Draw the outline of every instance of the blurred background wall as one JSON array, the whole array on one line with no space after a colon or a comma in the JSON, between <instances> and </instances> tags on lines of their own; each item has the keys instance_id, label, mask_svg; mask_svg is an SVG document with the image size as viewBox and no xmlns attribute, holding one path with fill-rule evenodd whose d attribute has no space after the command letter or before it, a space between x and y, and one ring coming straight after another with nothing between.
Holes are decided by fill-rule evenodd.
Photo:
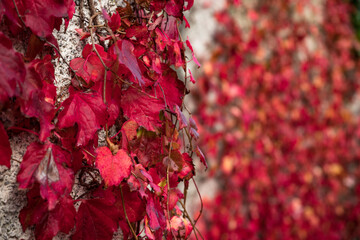
<instances>
[{"instance_id":1,"label":"blurred background wall","mask_svg":"<svg viewBox=\"0 0 360 240\"><path fill-rule=\"evenodd\" d=\"M226 1L195 1L197 5L189 17L192 22L190 37L195 50L202 60L202 68L195 70L197 86L192 90L194 115L199 125L203 151L210 166L206 176L198 179L203 198L204 208L198 226L205 239L359 239L360 195L359 100L358 94L359 80L359 42L356 35L358 14L357 2L334 0L278 0L260 1L231 0ZM195 217L201 208L198 204L194 209ZM211 37L203 31L214 32Z\"/></svg>"}]
</instances>

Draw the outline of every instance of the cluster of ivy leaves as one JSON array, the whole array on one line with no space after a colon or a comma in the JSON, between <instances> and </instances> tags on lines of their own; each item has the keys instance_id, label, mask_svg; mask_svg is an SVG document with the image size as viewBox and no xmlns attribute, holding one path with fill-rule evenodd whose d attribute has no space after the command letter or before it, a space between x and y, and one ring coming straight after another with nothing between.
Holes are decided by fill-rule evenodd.
<instances>
[{"instance_id":1,"label":"cluster of ivy leaves","mask_svg":"<svg viewBox=\"0 0 360 240\"><path fill-rule=\"evenodd\" d=\"M60 232L69 233L72 239L112 239L114 232L121 228L124 239L187 239L193 233L196 238L201 235L186 208L187 189L195 174L193 159L198 158L206 165L205 159L197 143L199 136L195 121L183 114L183 100L188 91L188 84L195 81L187 67L185 52L186 45L197 63L189 40L182 40L179 30L183 22L189 27L183 12L189 10L193 4L192 0L169 1L155 0L126 1L111 14L101 6L96 11L93 0L89 0L87 5L92 15L85 19L83 14L84 0L79 1L78 8L81 24L77 30L82 40L88 40L82 51L81 56L73 59L68 64L72 79L68 89L68 98L62 102L57 101L54 70L54 62L62 56L53 33L63 24L67 27L75 11L75 3L71 0L2 0L0 4L0 19L6 31L0 33L0 109L15 120L0 122L0 164L10 168L12 150L8 139L19 131L26 131L35 135L37 139L29 145L23 158L17 177L20 189L27 189L27 204L21 211L19 216L23 229L34 227L36 239L51 239ZM16 42L26 47L26 53L17 52L12 45ZM105 133L106 145L99 146L99 130ZM176 71L183 71L186 78L181 80ZM185 187L182 192L177 186L181 181Z\"/></svg>"}]
</instances>

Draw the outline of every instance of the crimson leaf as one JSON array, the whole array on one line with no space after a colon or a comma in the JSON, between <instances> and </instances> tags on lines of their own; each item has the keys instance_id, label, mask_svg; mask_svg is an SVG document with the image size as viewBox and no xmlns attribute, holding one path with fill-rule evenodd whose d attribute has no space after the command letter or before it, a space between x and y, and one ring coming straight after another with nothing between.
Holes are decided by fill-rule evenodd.
<instances>
[{"instance_id":1,"label":"crimson leaf","mask_svg":"<svg viewBox=\"0 0 360 240\"><path fill-rule=\"evenodd\" d=\"M28 146L27 150L23 159L20 170L17 177L17 181L19 182L19 188L24 189L31 187L35 180L40 184L40 192L43 199L47 199L49 205L48 207L51 211L56 205L60 196L71 192L73 181L73 171L64 166L71 166L71 158L69 154L58 146L50 143L44 145L34 142Z\"/></svg>"},{"instance_id":2,"label":"crimson leaf","mask_svg":"<svg viewBox=\"0 0 360 240\"><path fill-rule=\"evenodd\" d=\"M25 25L31 29L33 33L42 38L50 37L54 28L59 29L61 22L61 18L71 18L74 11L74 2L71 0L28 0L22 1L4 0L5 14L13 24L21 25L17 15L17 10L21 16L25 24ZM16 8L14 5L15 2Z\"/></svg>"},{"instance_id":3,"label":"crimson leaf","mask_svg":"<svg viewBox=\"0 0 360 240\"><path fill-rule=\"evenodd\" d=\"M127 185L123 185L122 189L126 214L130 222L134 222L142 220L145 214L145 205L139 195L137 191L131 192L129 187ZM118 208L120 214L120 218L124 220L126 220L124 212L121 198L118 198L116 204Z\"/></svg>"},{"instance_id":4,"label":"crimson leaf","mask_svg":"<svg viewBox=\"0 0 360 240\"><path fill-rule=\"evenodd\" d=\"M53 84L54 76L54 69L52 64L50 55L48 55L42 60L36 59L26 66L27 70L26 78L23 87L23 94L19 98L21 110L26 116L31 117L35 117L39 119L41 128L39 140L44 141L50 135L50 131L54 128L53 124L51 122L55 114L55 110L54 106L56 93L56 89Z\"/></svg>"},{"instance_id":5,"label":"crimson leaf","mask_svg":"<svg viewBox=\"0 0 360 240\"><path fill-rule=\"evenodd\" d=\"M182 100L184 93L185 86L183 82L178 79L177 74L175 71L168 67L163 65L162 67L166 69L162 73L161 77L160 78L157 82L155 86L156 93L157 93L159 97L163 98L166 103L170 109L174 109L175 105L181 106L182 104Z\"/></svg>"},{"instance_id":6,"label":"crimson leaf","mask_svg":"<svg viewBox=\"0 0 360 240\"><path fill-rule=\"evenodd\" d=\"M87 144L93 137L97 130L101 129L101 126L105 124L106 120L106 106L103 102L101 97L97 92L91 93L87 93L71 91L70 97L64 101L62 105L64 109L59 115L58 120L59 118L58 127L61 128L65 128L74 126L75 122L77 124L79 129L77 135L77 139L76 146L83 146Z\"/></svg>"},{"instance_id":7,"label":"crimson leaf","mask_svg":"<svg viewBox=\"0 0 360 240\"><path fill-rule=\"evenodd\" d=\"M93 199L82 201L77 214L76 219L76 231L72 238L72 239L77 240L112 240L113 234L117 229L117 224L119 216L117 209L115 206L105 199Z\"/></svg>"},{"instance_id":8,"label":"crimson leaf","mask_svg":"<svg viewBox=\"0 0 360 240\"><path fill-rule=\"evenodd\" d=\"M5 102L9 97L18 96L21 92L21 88L23 80L24 82L26 72L24 64L22 58L21 54L18 53L13 50L11 41L0 31L0 63L1 61L0 68L0 102Z\"/></svg>"},{"instance_id":9,"label":"crimson leaf","mask_svg":"<svg viewBox=\"0 0 360 240\"><path fill-rule=\"evenodd\" d=\"M147 95L139 90L132 88L130 88L123 92L121 100L121 108L123 109L124 115L131 119L135 120L139 125L145 127L147 130L152 131L161 126L161 122L159 120L159 115L160 111L164 109L164 105L163 101L154 97Z\"/></svg>"},{"instance_id":10,"label":"crimson leaf","mask_svg":"<svg viewBox=\"0 0 360 240\"><path fill-rule=\"evenodd\" d=\"M37 240L50 240L60 232L68 233L73 227L75 223L75 219L76 211L71 198L63 197L52 211L47 211L47 205L46 201L41 198L38 193L39 189L38 185L27 193L27 197L28 203L26 207L21 210L19 217L24 231L30 226L36 225L35 230L35 235Z\"/></svg>"},{"instance_id":11,"label":"crimson leaf","mask_svg":"<svg viewBox=\"0 0 360 240\"><path fill-rule=\"evenodd\" d=\"M140 86L144 84L144 80L143 80L140 68L138 64L137 58L135 56L133 52L134 48L133 44L129 41L125 40L118 40L114 46L114 51L115 53L118 57L119 62L124 65L130 70L134 77L134 78L138 80Z\"/></svg>"}]
</instances>

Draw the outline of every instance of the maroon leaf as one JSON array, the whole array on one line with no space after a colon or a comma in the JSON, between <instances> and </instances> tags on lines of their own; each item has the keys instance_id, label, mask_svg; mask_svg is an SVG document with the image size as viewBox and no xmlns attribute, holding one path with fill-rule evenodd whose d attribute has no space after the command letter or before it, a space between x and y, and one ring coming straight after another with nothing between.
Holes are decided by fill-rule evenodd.
<instances>
[{"instance_id":1,"label":"maroon leaf","mask_svg":"<svg viewBox=\"0 0 360 240\"><path fill-rule=\"evenodd\" d=\"M119 221L119 225L122 231L123 235L123 239L128 239L131 234L131 233L128 223L126 221L122 220L123 221Z\"/></svg>"},{"instance_id":2,"label":"maroon leaf","mask_svg":"<svg viewBox=\"0 0 360 240\"><path fill-rule=\"evenodd\" d=\"M184 164L184 160L182 155L179 150L172 150L169 158L167 155L163 160L164 165L169 167L172 171L181 171L182 168Z\"/></svg>"},{"instance_id":3,"label":"maroon leaf","mask_svg":"<svg viewBox=\"0 0 360 240\"><path fill-rule=\"evenodd\" d=\"M93 49L92 45L86 45L83 50L82 54L84 58L76 58L70 61L70 65L74 70L78 76L82 78L88 83L91 81L96 82L104 79L104 73L105 69L100 59L96 53ZM103 47L99 45L95 45L96 48L105 65L110 66L112 62L109 55L104 51Z\"/></svg>"},{"instance_id":4,"label":"maroon leaf","mask_svg":"<svg viewBox=\"0 0 360 240\"><path fill-rule=\"evenodd\" d=\"M113 14L112 15L110 21L108 23L109 27L115 32L121 25L121 20L120 16L118 12L117 12Z\"/></svg>"},{"instance_id":5,"label":"maroon leaf","mask_svg":"<svg viewBox=\"0 0 360 240\"><path fill-rule=\"evenodd\" d=\"M37 183L32 189L27 192L27 205L20 211L19 218L20 222L22 225L23 231L24 231L29 227L36 224L37 223L43 218L47 211L47 205L46 200L42 199L40 195L39 194L39 186Z\"/></svg>"},{"instance_id":6,"label":"maroon leaf","mask_svg":"<svg viewBox=\"0 0 360 240\"><path fill-rule=\"evenodd\" d=\"M126 213L127 216L130 222L136 222L142 220L145 214L145 205L139 195L137 191L131 192L128 186L123 184L122 188ZM122 202L121 195L121 194L117 196L119 196L117 200L116 205L119 211L120 217L120 219L126 220L125 215L123 208Z\"/></svg>"},{"instance_id":7,"label":"maroon leaf","mask_svg":"<svg viewBox=\"0 0 360 240\"><path fill-rule=\"evenodd\" d=\"M25 78L26 70L22 58L21 54L18 53L13 50L11 41L0 31L0 63L1 61L0 68L0 102L3 102L7 101L9 97L17 96L21 94L22 84Z\"/></svg>"},{"instance_id":8,"label":"maroon leaf","mask_svg":"<svg viewBox=\"0 0 360 240\"><path fill-rule=\"evenodd\" d=\"M17 7L27 27L28 27L38 36L43 38L47 37L52 34L53 29L56 28L58 29L61 23L60 18L71 18L74 10L74 2L70 0L57 1L55 0L26 0L22 2L22 6L17 3ZM13 0L7 0L11 2Z\"/></svg>"},{"instance_id":9,"label":"maroon leaf","mask_svg":"<svg viewBox=\"0 0 360 240\"><path fill-rule=\"evenodd\" d=\"M33 225L36 225L35 229L35 233L36 239L41 240L50 240L60 232L67 233L74 227L76 211L71 198L63 197L52 211L47 211L47 202L40 197L39 192L39 187L37 186L28 192L27 196L28 202L27 206L21 210L19 217L24 231L27 228Z\"/></svg>"},{"instance_id":10,"label":"maroon leaf","mask_svg":"<svg viewBox=\"0 0 360 240\"><path fill-rule=\"evenodd\" d=\"M110 127L115 124L115 122L118 116L119 116L120 110L118 104L113 100L112 100L106 104L109 106L107 107L108 115L107 121L108 127Z\"/></svg>"},{"instance_id":11,"label":"maroon leaf","mask_svg":"<svg viewBox=\"0 0 360 240\"><path fill-rule=\"evenodd\" d=\"M165 7L165 11L170 15L176 17L182 18L182 12L184 5L184 0L169 0L166 5Z\"/></svg>"},{"instance_id":12,"label":"maroon leaf","mask_svg":"<svg viewBox=\"0 0 360 240\"><path fill-rule=\"evenodd\" d=\"M10 168L10 163L12 152L10 145L8 136L6 132L2 123L0 121L0 165L4 165Z\"/></svg>"},{"instance_id":13,"label":"maroon leaf","mask_svg":"<svg viewBox=\"0 0 360 240\"><path fill-rule=\"evenodd\" d=\"M34 34L42 38L46 38L52 36L52 32L54 28L59 29L62 22L62 18L66 18L71 19L75 9L74 7L75 3L71 0L63 0L59 1L55 0L27 0L23 1L15 0L3 0L4 4L5 11L5 15L8 19L10 24L10 28L14 34L18 33L22 26L22 21L20 21L18 15L18 11L26 26L30 28ZM14 3L17 5L15 9Z\"/></svg>"},{"instance_id":14,"label":"maroon leaf","mask_svg":"<svg viewBox=\"0 0 360 240\"><path fill-rule=\"evenodd\" d=\"M46 214L41 222L36 224L35 233L36 238L40 240L51 240L55 236L56 236L58 232L69 233L72 228L74 227L75 223L75 219L76 211L72 199L65 197L64 196L56 206L54 210L50 211Z\"/></svg>"},{"instance_id":15,"label":"maroon leaf","mask_svg":"<svg viewBox=\"0 0 360 240\"><path fill-rule=\"evenodd\" d=\"M139 90L132 88L130 88L123 92L121 100L121 107L123 110L125 116L136 121L139 125L144 127L150 131L155 131L155 129L161 126L161 122L159 120L159 115L160 111L164 109L164 104L162 100L151 97L143 93Z\"/></svg>"},{"instance_id":16,"label":"maroon leaf","mask_svg":"<svg viewBox=\"0 0 360 240\"><path fill-rule=\"evenodd\" d=\"M26 61L30 61L34 59L41 50L42 52L43 47L45 43L45 41L41 40L39 37L34 34L31 34L27 48L27 50L25 56Z\"/></svg>"},{"instance_id":17,"label":"maroon leaf","mask_svg":"<svg viewBox=\"0 0 360 240\"><path fill-rule=\"evenodd\" d=\"M71 192L73 181L73 171L65 166L71 166L71 158L69 154L58 146L50 143L43 145L35 142L28 146L28 147L22 162L20 170L17 177L17 181L19 182L19 188L24 189L31 187L35 180L40 184L40 191L42 198L48 200L49 210L53 210L56 205L59 198L63 195Z\"/></svg>"},{"instance_id":18,"label":"maroon leaf","mask_svg":"<svg viewBox=\"0 0 360 240\"><path fill-rule=\"evenodd\" d=\"M178 201L184 197L183 193L177 188L172 188L174 189L170 189L170 191L168 195L169 199L168 201L169 203L169 210L172 210L176 205Z\"/></svg>"},{"instance_id":19,"label":"maroon leaf","mask_svg":"<svg viewBox=\"0 0 360 240\"><path fill-rule=\"evenodd\" d=\"M77 240L112 240L113 234L117 229L117 224L119 217L119 215L116 207L108 201L103 199L93 199L91 200L86 200L82 201L77 214L76 219L76 231L72 238L72 239Z\"/></svg>"},{"instance_id":20,"label":"maroon leaf","mask_svg":"<svg viewBox=\"0 0 360 240\"><path fill-rule=\"evenodd\" d=\"M114 45L113 50L114 52L118 57L119 62L124 65L130 70L134 77L134 78L138 80L140 86L144 84L146 82L144 82L140 68L138 64L137 58L135 56L133 52L134 48L133 44L129 41L125 40L119 40Z\"/></svg>"},{"instance_id":21,"label":"maroon leaf","mask_svg":"<svg viewBox=\"0 0 360 240\"><path fill-rule=\"evenodd\" d=\"M174 109L175 105L181 106L182 105L182 101L183 99L185 86L183 82L178 79L177 74L174 70L163 65L163 68L168 68L165 70L163 70L162 74L155 86L156 92L159 97L164 99L165 97L165 100L164 100L170 109Z\"/></svg>"},{"instance_id":22,"label":"maroon leaf","mask_svg":"<svg viewBox=\"0 0 360 240\"><path fill-rule=\"evenodd\" d=\"M55 108L54 106L56 94L56 89L53 84L54 76L54 69L52 64L50 55L47 55L43 60L37 59L33 60L30 64L27 65L27 72L25 81L23 85L23 94L19 98L21 110L26 116L31 117L35 117L39 119L40 124L41 128L39 140L44 141L49 135L50 137L50 132L54 127L51 122L55 114Z\"/></svg>"},{"instance_id":23,"label":"maroon leaf","mask_svg":"<svg viewBox=\"0 0 360 240\"><path fill-rule=\"evenodd\" d=\"M79 146L83 146L87 144L93 137L97 130L101 129L101 126L105 124L106 120L106 106L103 102L101 97L97 92L91 93L85 93L72 91L70 97L64 101L63 105L64 109L59 115L58 120L59 118L58 127L61 128L65 128L74 126L75 122L78 126L77 140L76 145Z\"/></svg>"},{"instance_id":24,"label":"maroon leaf","mask_svg":"<svg viewBox=\"0 0 360 240\"><path fill-rule=\"evenodd\" d=\"M20 13L22 13L24 10L24 5L23 1L19 0L2 0L1 3L4 10L4 14L6 22L8 25L11 31L14 35L18 33L20 33L19 32L23 26L17 14L17 12L14 3L15 3Z\"/></svg>"},{"instance_id":25,"label":"maroon leaf","mask_svg":"<svg viewBox=\"0 0 360 240\"><path fill-rule=\"evenodd\" d=\"M122 148L124 149L128 149L128 145L130 141L134 140L137 136L137 130L139 126L138 125L135 120L128 120L123 124L121 129L122 137Z\"/></svg>"}]
</instances>

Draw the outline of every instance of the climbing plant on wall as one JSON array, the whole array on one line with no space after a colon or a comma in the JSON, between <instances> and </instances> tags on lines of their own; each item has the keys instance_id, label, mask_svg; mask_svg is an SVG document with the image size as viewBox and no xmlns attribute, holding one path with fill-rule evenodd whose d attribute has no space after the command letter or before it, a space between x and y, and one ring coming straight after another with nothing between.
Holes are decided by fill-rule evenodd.
<instances>
[{"instance_id":1,"label":"climbing plant on wall","mask_svg":"<svg viewBox=\"0 0 360 240\"><path fill-rule=\"evenodd\" d=\"M189 80L194 78L188 74L185 42L191 52L191 43L182 39L179 30L184 20L188 24L183 14L193 6L192 0L169 1L155 0L124 1L114 12L109 12L101 6L95 9L93 0L88 0L91 16L85 17L83 12L84 0L79 0L79 11L80 25L77 31L82 40L87 41L80 56L67 63L72 77L68 90L68 97L60 103L54 83L54 61L63 57L53 34L54 29L59 30L61 25L67 26L75 11L75 3L71 0L56 1L52 0L5 0L0 2L0 19L6 31L0 33L0 110L11 114L15 119L14 124L0 122L0 164L10 168L12 152L8 138L20 131L26 131L36 135L36 140L29 145L23 158L17 180L21 189L27 189L27 205L21 210L19 218L24 230L34 225L36 239L51 239L60 232L70 233L72 239L110 239L120 226L125 239L162 239L186 239L193 233L196 238L201 235L195 226L197 219L192 219L186 211L186 195L189 184L196 184L193 178L195 174L193 158L198 158L205 164L205 160L196 142L199 136L195 122L192 118L188 119L182 112L184 108L183 100L188 91ZM17 52L12 45L20 43L27 49L23 53ZM106 144L98 146L99 132L104 133ZM185 78L181 79L176 71L183 71ZM184 183L184 191L177 188L180 182Z\"/></svg>"}]
</instances>

